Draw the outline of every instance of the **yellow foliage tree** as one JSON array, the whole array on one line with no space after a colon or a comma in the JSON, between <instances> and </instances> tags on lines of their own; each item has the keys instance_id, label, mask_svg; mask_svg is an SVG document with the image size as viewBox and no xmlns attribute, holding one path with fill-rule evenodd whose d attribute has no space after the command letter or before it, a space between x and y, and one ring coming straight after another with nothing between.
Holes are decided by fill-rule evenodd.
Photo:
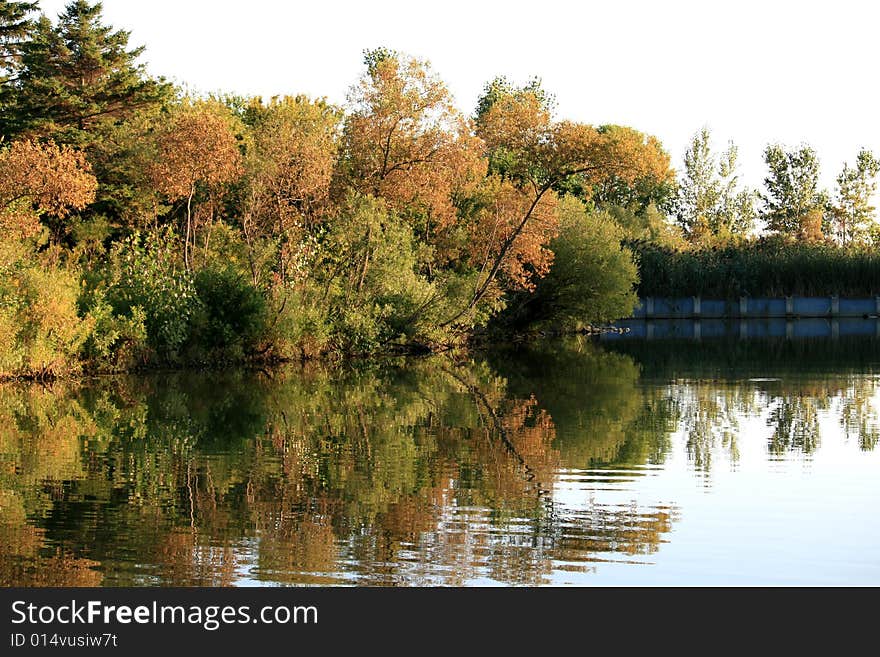
<instances>
[{"instance_id":1,"label":"yellow foliage tree","mask_svg":"<svg viewBox=\"0 0 880 657\"><path fill-rule=\"evenodd\" d=\"M158 191L173 201L186 199L186 227L184 245L184 257L186 268L190 268L190 244L193 232L193 200L200 184L212 189L235 179L241 173L241 158L230 112L217 101L187 101L175 109L167 120L158 126L154 134L154 151L149 167L149 177Z\"/></svg>"},{"instance_id":2,"label":"yellow foliage tree","mask_svg":"<svg viewBox=\"0 0 880 657\"><path fill-rule=\"evenodd\" d=\"M6 234L11 234L21 238L31 236L39 230L39 216L46 213L65 218L71 209L81 209L94 200L97 183L83 154L67 146L58 146L53 142L41 143L31 140L15 141L0 153L0 228Z\"/></svg>"},{"instance_id":3,"label":"yellow foliage tree","mask_svg":"<svg viewBox=\"0 0 880 657\"><path fill-rule=\"evenodd\" d=\"M244 236L253 253L256 238L271 235L280 239L279 260L279 274L282 281L286 280L291 262L296 256L303 230L311 229L326 208L337 152L337 134L340 115L336 108L322 101L315 101L299 96L273 99L266 106L258 99L247 109L253 125L249 147L244 163L246 188L242 217ZM256 267L252 256L252 271Z\"/></svg>"},{"instance_id":4,"label":"yellow foliage tree","mask_svg":"<svg viewBox=\"0 0 880 657\"><path fill-rule=\"evenodd\" d=\"M346 122L343 137L344 155L340 170L343 187L385 199L391 209L410 219L417 234L431 244L437 232L449 227L457 219L453 196L461 189L477 183L485 176L486 166L480 142L472 133L470 122L454 107L452 97L444 83L434 75L426 62L405 58L391 51L381 49L366 52L367 72L348 96L352 111Z\"/></svg>"}]
</instances>

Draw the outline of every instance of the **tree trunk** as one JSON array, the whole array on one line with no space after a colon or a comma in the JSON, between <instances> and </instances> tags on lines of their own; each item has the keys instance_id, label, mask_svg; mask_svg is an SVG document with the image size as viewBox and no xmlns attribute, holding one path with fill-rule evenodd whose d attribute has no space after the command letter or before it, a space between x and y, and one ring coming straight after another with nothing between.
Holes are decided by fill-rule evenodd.
<instances>
[{"instance_id":1,"label":"tree trunk","mask_svg":"<svg viewBox=\"0 0 880 657\"><path fill-rule=\"evenodd\" d=\"M276 211L278 215L279 251L278 250L279 266L279 273L282 284L286 282L285 249L287 242L287 237L284 230L284 225L282 215L282 209L280 199L276 204Z\"/></svg>"},{"instance_id":2,"label":"tree trunk","mask_svg":"<svg viewBox=\"0 0 880 657\"><path fill-rule=\"evenodd\" d=\"M191 205L195 190L194 186L192 186L187 201L186 228L184 253L185 267L187 271L191 271L189 252L191 231Z\"/></svg>"},{"instance_id":3,"label":"tree trunk","mask_svg":"<svg viewBox=\"0 0 880 657\"><path fill-rule=\"evenodd\" d=\"M367 231L365 253L357 287L357 294L360 295L364 284L369 264L370 256L370 246L372 235L373 226L371 224Z\"/></svg>"},{"instance_id":4,"label":"tree trunk","mask_svg":"<svg viewBox=\"0 0 880 657\"><path fill-rule=\"evenodd\" d=\"M444 322L439 326L444 327L453 323L476 306L488 291L501 266L502 262L529 221L545 193L551 188L551 183L535 191L538 191L528 210L512 234L503 243L484 282L478 286L467 306L450 319Z\"/></svg>"}]
</instances>

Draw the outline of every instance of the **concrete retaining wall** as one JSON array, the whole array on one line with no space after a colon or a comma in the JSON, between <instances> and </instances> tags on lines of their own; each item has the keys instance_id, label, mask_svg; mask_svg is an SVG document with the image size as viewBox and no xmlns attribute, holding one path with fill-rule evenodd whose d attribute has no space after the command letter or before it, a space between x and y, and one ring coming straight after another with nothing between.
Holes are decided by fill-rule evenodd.
<instances>
[{"instance_id":1,"label":"concrete retaining wall","mask_svg":"<svg viewBox=\"0 0 880 657\"><path fill-rule=\"evenodd\" d=\"M880 316L880 296L872 298L806 297L797 296L777 298L743 297L736 301L711 299L703 299L698 296L678 298L647 297L641 300L631 319L677 319L730 318L756 319L765 318L863 318Z\"/></svg>"}]
</instances>

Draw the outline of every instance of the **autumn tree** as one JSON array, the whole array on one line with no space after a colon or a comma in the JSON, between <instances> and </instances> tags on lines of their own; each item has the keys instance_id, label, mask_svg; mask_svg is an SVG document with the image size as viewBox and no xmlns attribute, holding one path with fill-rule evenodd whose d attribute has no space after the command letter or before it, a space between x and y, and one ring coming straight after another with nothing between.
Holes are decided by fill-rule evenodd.
<instances>
[{"instance_id":1,"label":"autumn tree","mask_svg":"<svg viewBox=\"0 0 880 657\"><path fill-rule=\"evenodd\" d=\"M533 91L526 89L498 97L477 121L477 133L484 141L492 166L504 180L498 189L519 195L520 202L504 204L512 214L500 223L510 225L509 230L494 232L494 242L489 249L481 279L465 307L446 322L453 323L479 303L492 290L499 272L508 267L512 256L524 262L524 271L532 270L540 276L547 245L556 233L558 218L545 210L555 200L554 188L570 178L578 178L586 190L614 175L629 184L646 176L662 179L670 174L669 159L657 139L625 127L606 129L568 121L554 121L545 102ZM521 252L522 238L527 235L532 245L527 254ZM491 224L485 227L486 234L492 234Z\"/></svg>"},{"instance_id":2,"label":"autumn tree","mask_svg":"<svg viewBox=\"0 0 880 657\"><path fill-rule=\"evenodd\" d=\"M481 95L478 99L474 117L476 124L482 123L495 103L501 101L508 102L512 98L517 98L522 101L534 101L538 107L549 114L554 113L556 106L556 97L544 89L541 78L533 77L520 87L505 76L498 76L491 81L485 84Z\"/></svg>"},{"instance_id":3,"label":"autumn tree","mask_svg":"<svg viewBox=\"0 0 880 657\"><path fill-rule=\"evenodd\" d=\"M684 169L675 202L675 212L678 223L691 241L698 241L707 237L728 237L737 235L744 236L752 230L756 216L755 204L756 198L754 191L740 187L737 172L737 147L730 141L727 150L718 155L712 152L710 130L704 127L694 135L684 157Z\"/></svg>"},{"instance_id":4,"label":"autumn tree","mask_svg":"<svg viewBox=\"0 0 880 657\"><path fill-rule=\"evenodd\" d=\"M365 52L366 73L348 96L351 110L344 127L342 155L339 168L342 187L385 199L390 208L410 220L416 233L428 243L433 243L437 234L450 227L456 219L454 197L458 191L478 181L486 174L479 143L472 135L469 123L455 107L448 89L426 63L381 48Z\"/></svg>"},{"instance_id":5,"label":"autumn tree","mask_svg":"<svg viewBox=\"0 0 880 657\"><path fill-rule=\"evenodd\" d=\"M766 192L761 197L763 205L761 215L770 231L800 239L817 240L822 239L822 226L824 210L827 203L826 193L819 188L819 162L815 151L807 145L802 145L794 150L787 150L776 143L765 148L764 156L769 172L764 181Z\"/></svg>"},{"instance_id":6,"label":"autumn tree","mask_svg":"<svg viewBox=\"0 0 880 657\"><path fill-rule=\"evenodd\" d=\"M95 198L96 181L82 153L65 146L59 146L52 142L42 144L31 140L15 141L0 152L0 226L3 232L22 237L33 235L39 228L39 215L48 214L63 218L73 209L82 209Z\"/></svg>"},{"instance_id":7,"label":"autumn tree","mask_svg":"<svg viewBox=\"0 0 880 657\"><path fill-rule=\"evenodd\" d=\"M863 149L858 153L855 166L851 168L846 162L837 178L836 194L830 213L838 240L844 245L851 244L863 238L869 226L874 220L876 208L871 204L877 188L877 176L880 171L880 162L869 150Z\"/></svg>"},{"instance_id":8,"label":"autumn tree","mask_svg":"<svg viewBox=\"0 0 880 657\"><path fill-rule=\"evenodd\" d=\"M102 3L91 4L85 0L74 0L68 4L55 25L46 17L41 17L34 27L31 38L21 46L21 69L12 91L13 99L12 108L0 118L0 133L9 135L23 133L51 136L59 141L86 147L93 138L91 132L104 123L123 120L138 110L164 102L172 92L169 84L147 77L143 65L136 63L144 48L128 49L129 32L112 28L102 23Z\"/></svg>"},{"instance_id":9,"label":"autumn tree","mask_svg":"<svg viewBox=\"0 0 880 657\"><path fill-rule=\"evenodd\" d=\"M273 99L266 105L256 98L246 109L246 119L251 125L251 138L244 162L245 186L241 218L245 237L253 253L255 241L266 235L278 240L278 272L282 281L286 280L304 232L313 230L328 202L330 185L336 159L338 126L341 118L339 110L323 101L314 101L302 96ZM256 261L251 257L252 271Z\"/></svg>"},{"instance_id":10,"label":"autumn tree","mask_svg":"<svg viewBox=\"0 0 880 657\"><path fill-rule=\"evenodd\" d=\"M210 192L239 175L241 158L230 112L217 101L186 101L172 111L168 119L157 128L153 136L154 146L149 167L149 175L157 190L172 201L186 200L184 248L184 259L186 267L190 269L190 245L193 238L193 202L200 187Z\"/></svg>"},{"instance_id":11,"label":"autumn tree","mask_svg":"<svg viewBox=\"0 0 880 657\"><path fill-rule=\"evenodd\" d=\"M558 223L557 214L558 196L553 192L546 193L533 209L532 199L521 191L513 182L498 175L488 177L468 199L466 252L469 264L483 275L487 273L500 253L500 248L517 230L523 216L531 211L530 220L501 258L497 273L505 284L494 292L499 295L504 289L533 291L536 279L544 275L549 271L553 261L553 253L549 247L549 239L555 237Z\"/></svg>"},{"instance_id":12,"label":"autumn tree","mask_svg":"<svg viewBox=\"0 0 880 657\"><path fill-rule=\"evenodd\" d=\"M634 289L638 279L638 271L631 252L621 245L625 232L608 210L589 211L576 197L568 195L562 198L559 204L559 231L548 247L553 256L552 268L536 282L534 292L524 292L511 295L508 305L496 323L505 328L521 329L528 326L549 326L555 328L579 328L591 322L606 322L630 315L637 302Z\"/></svg>"}]
</instances>

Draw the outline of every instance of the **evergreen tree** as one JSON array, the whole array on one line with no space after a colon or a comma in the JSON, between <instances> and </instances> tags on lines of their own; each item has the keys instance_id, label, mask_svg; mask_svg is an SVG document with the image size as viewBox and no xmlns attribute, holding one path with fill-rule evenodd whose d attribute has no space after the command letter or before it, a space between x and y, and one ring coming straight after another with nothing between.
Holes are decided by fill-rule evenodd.
<instances>
[{"instance_id":1,"label":"evergreen tree","mask_svg":"<svg viewBox=\"0 0 880 657\"><path fill-rule=\"evenodd\" d=\"M23 43L27 40L34 23L29 18L29 14L37 9L37 2L10 2L3 0L0 3L0 83L5 84L13 77L20 59L20 54Z\"/></svg>"},{"instance_id":2,"label":"evergreen tree","mask_svg":"<svg viewBox=\"0 0 880 657\"><path fill-rule=\"evenodd\" d=\"M128 49L129 31L115 30L101 22L102 3L91 4L85 0L75 0L68 4L55 26L44 16L36 23L32 38L23 45L21 57L21 72L14 86L13 106L0 121L0 131L6 135L23 133L51 136L60 141L87 147L94 138L94 131L103 124L119 122L140 109L158 104L170 95L170 84L146 76L143 65L136 63L144 48Z\"/></svg>"},{"instance_id":3,"label":"evergreen tree","mask_svg":"<svg viewBox=\"0 0 880 657\"><path fill-rule=\"evenodd\" d=\"M21 50L24 43L29 37L34 24L29 18L29 14L37 9L37 2L8 2L4 0L0 0L0 117L7 115L9 106L12 101L12 87L20 69ZM4 135L0 131L0 139Z\"/></svg>"}]
</instances>

